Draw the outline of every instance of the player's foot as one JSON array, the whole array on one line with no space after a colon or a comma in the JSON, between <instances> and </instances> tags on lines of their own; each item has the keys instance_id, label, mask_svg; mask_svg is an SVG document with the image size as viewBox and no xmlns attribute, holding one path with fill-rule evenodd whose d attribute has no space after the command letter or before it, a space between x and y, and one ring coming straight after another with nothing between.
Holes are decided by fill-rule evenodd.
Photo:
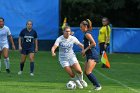
<instances>
[{"instance_id":1,"label":"player's foot","mask_svg":"<svg viewBox=\"0 0 140 93\"><path fill-rule=\"evenodd\" d=\"M85 82L87 81L85 81L83 80L79 82L81 83L83 87L87 87L89 85Z\"/></svg>"},{"instance_id":2,"label":"player's foot","mask_svg":"<svg viewBox=\"0 0 140 93\"><path fill-rule=\"evenodd\" d=\"M34 76L34 74L32 73L30 73L30 76Z\"/></svg>"},{"instance_id":3,"label":"player's foot","mask_svg":"<svg viewBox=\"0 0 140 93\"><path fill-rule=\"evenodd\" d=\"M22 73L22 71L20 71L19 70L18 75L21 75Z\"/></svg>"},{"instance_id":4,"label":"player's foot","mask_svg":"<svg viewBox=\"0 0 140 93\"><path fill-rule=\"evenodd\" d=\"M75 82L77 85L79 89L83 89L83 87L79 80L75 80Z\"/></svg>"},{"instance_id":5,"label":"player's foot","mask_svg":"<svg viewBox=\"0 0 140 93\"><path fill-rule=\"evenodd\" d=\"M95 87L95 90L98 91L102 89L102 87L100 85L99 87Z\"/></svg>"},{"instance_id":6,"label":"player's foot","mask_svg":"<svg viewBox=\"0 0 140 93\"><path fill-rule=\"evenodd\" d=\"M10 69L6 69L6 72L9 73L10 73Z\"/></svg>"}]
</instances>

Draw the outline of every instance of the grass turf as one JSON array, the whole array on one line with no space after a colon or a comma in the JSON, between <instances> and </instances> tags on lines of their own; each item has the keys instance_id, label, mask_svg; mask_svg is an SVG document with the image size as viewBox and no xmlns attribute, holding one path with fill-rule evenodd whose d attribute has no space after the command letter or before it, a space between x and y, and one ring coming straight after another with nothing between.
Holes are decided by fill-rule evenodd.
<instances>
[{"instance_id":1,"label":"grass turf","mask_svg":"<svg viewBox=\"0 0 140 93\"><path fill-rule=\"evenodd\" d=\"M140 68L139 70L140 65L139 60L140 62L140 54L114 54L108 55L111 63L111 69L102 69L101 67L101 63L97 64L96 68L93 72L96 76L100 82L103 88L101 91L94 91L92 85L85 75L84 78L88 83L88 87L81 90L80 89L72 90L67 90L65 86L69 79L69 77L64 71L61 67L58 61L58 57L51 57L51 53L49 52L38 52L35 56L35 76L31 77L29 73L29 60L27 59L22 76L18 76L17 73L19 70L20 55L18 51L10 51L11 72L12 73L8 74L5 71L5 67L3 61L2 64L2 70L0 73L0 93L50 93L91 93L89 92L96 93L140 93ZM77 53L77 57L82 67L83 69L84 67L84 60L79 53L78 55Z\"/></svg>"}]
</instances>

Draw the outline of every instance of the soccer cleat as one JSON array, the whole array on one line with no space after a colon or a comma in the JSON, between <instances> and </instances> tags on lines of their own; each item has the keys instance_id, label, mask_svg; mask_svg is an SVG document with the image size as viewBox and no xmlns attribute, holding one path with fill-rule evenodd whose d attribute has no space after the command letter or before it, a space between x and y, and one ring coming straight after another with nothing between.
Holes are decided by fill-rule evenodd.
<instances>
[{"instance_id":1,"label":"soccer cleat","mask_svg":"<svg viewBox=\"0 0 140 93\"><path fill-rule=\"evenodd\" d=\"M22 71L20 71L19 70L18 75L21 75L22 73Z\"/></svg>"},{"instance_id":2,"label":"soccer cleat","mask_svg":"<svg viewBox=\"0 0 140 93\"><path fill-rule=\"evenodd\" d=\"M81 83L83 87L87 87L89 85L83 80L79 82Z\"/></svg>"},{"instance_id":3,"label":"soccer cleat","mask_svg":"<svg viewBox=\"0 0 140 93\"><path fill-rule=\"evenodd\" d=\"M34 74L32 73L30 73L30 76L34 76Z\"/></svg>"},{"instance_id":4,"label":"soccer cleat","mask_svg":"<svg viewBox=\"0 0 140 93\"><path fill-rule=\"evenodd\" d=\"M102 89L101 85L100 87L95 87L95 90L98 91Z\"/></svg>"},{"instance_id":5,"label":"soccer cleat","mask_svg":"<svg viewBox=\"0 0 140 93\"><path fill-rule=\"evenodd\" d=\"M6 69L6 72L9 73L10 73L10 69Z\"/></svg>"},{"instance_id":6,"label":"soccer cleat","mask_svg":"<svg viewBox=\"0 0 140 93\"><path fill-rule=\"evenodd\" d=\"M75 80L75 82L77 85L79 89L83 89L83 87L79 80Z\"/></svg>"}]
</instances>

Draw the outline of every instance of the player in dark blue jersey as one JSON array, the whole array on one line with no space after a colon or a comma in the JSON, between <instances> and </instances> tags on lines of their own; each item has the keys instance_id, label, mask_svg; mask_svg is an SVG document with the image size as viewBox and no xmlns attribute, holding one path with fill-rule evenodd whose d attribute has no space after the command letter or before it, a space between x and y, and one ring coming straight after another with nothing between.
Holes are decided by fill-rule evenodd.
<instances>
[{"instance_id":1,"label":"player in dark blue jersey","mask_svg":"<svg viewBox=\"0 0 140 93\"><path fill-rule=\"evenodd\" d=\"M85 73L88 78L93 84L95 86L95 90L101 90L102 87L101 86L98 82L96 78L92 72L95 67L95 66L98 61L98 54L95 48L96 44L96 43L91 33L92 29L92 22L88 19L86 20L81 22L80 27L82 31L84 34L84 50L82 51L82 55L85 56L86 56L85 71Z\"/></svg>"},{"instance_id":2,"label":"player in dark blue jersey","mask_svg":"<svg viewBox=\"0 0 140 93\"><path fill-rule=\"evenodd\" d=\"M34 72L33 74L34 70L34 53L38 51L38 45L37 34L35 30L33 28L32 30L32 25L33 25L32 21L27 21L26 26L26 28L25 28L20 32L19 37L19 41L18 39L19 45L19 49L21 53L21 58L20 67L20 71L17 73L20 75L22 74L24 66L24 64L26 60L27 55L29 55L30 63L30 75L33 76L34 76Z\"/></svg>"}]
</instances>

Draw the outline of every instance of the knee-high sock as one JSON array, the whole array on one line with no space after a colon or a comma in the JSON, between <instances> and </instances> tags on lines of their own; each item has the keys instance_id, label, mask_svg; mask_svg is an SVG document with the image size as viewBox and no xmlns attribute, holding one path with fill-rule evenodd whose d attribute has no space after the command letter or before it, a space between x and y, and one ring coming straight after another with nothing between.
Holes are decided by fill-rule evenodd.
<instances>
[{"instance_id":1,"label":"knee-high sock","mask_svg":"<svg viewBox=\"0 0 140 93\"><path fill-rule=\"evenodd\" d=\"M10 65L9 58L5 58L4 61L6 68L7 69L11 68L10 67Z\"/></svg>"},{"instance_id":2,"label":"knee-high sock","mask_svg":"<svg viewBox=\"0 0 140 93\"><path fill-rule=\"evenodd\" d=\"M24 65L25 64L21 62L20 65L20 71L23 71Z\"/></svg>"},{"instance_id":3,"label":"knee-high sock","mask_svg":"<svg viewBox=\"0 0 140 93\"><path fill-rule=\"evenodd\" d=\"M97 80L96 77L92 74L94 73L89 73L91 74L87 75L88 79L92 82L94 86L99 87L100 87L100 85Z\"/></svg>"},{"instance_id":4,"label":"knee-high sock","mask_svg":"<svg viewBox=\"0 0 140 93\"><path fill-rule=\"evenodd\" d=\"M34 62L30 62L30 73L33 73L34 71Z\"/></svg>"}]
</instances>

